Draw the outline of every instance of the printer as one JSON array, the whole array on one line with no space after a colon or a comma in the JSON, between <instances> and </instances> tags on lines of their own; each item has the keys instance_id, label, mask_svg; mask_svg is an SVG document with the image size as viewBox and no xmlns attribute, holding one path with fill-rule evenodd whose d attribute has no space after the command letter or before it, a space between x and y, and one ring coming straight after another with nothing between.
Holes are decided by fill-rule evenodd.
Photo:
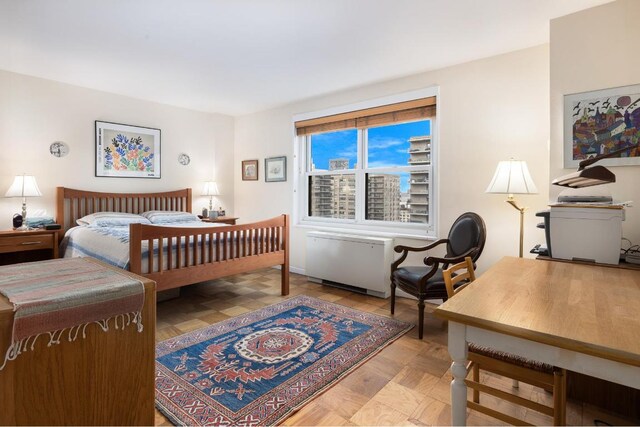
<instances>
[{"instance_id":1,"label":"printer","mask_svg":"<svg viewBox=\"0 0 640 427\"><path fill-rule=\"evenodd\" d=\"M550 210L539 212L535 216L543 217L545 222L538 227L544 228L549 257L560 259L576 260L607 264L619 264L622 233L622 224L625 214L624 205L614 204L611 196L597 192L586 193L576 190L566 190L560 194L556 203L550 204Z\"/></svg>"},{"instance_id":2,"label":"printer","mask_svg":"<svg viewBox=\"0 0 640 427\"><path fill-rule=\"evenodd\" d=\"M549 212L536 214L545 218L544 225L549 256L553 258L587 261L606 264L618 264L620 259L622 234L622 222L624 218L624 204L615 204L607 191L598 186L616 181L615 175L605 167L593 164L603 159L620 156L634 149L640 148L638 143L628 145L627 141L617 146L626 145L621 148L585 159L579 162L577 171L554 179L551 184L568 188L559 195L557 203L551 204Z\"/></svg>"}]
</instances>

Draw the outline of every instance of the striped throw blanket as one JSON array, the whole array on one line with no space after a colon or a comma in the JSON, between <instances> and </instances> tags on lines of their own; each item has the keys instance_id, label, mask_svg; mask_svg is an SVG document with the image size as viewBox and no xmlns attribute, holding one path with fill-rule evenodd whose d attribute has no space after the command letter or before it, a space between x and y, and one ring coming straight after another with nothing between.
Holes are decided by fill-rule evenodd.
<instances>
[{"instance_id":1,"label":"striped throw blanket","mask_svg":"<svg viewBox=\"0 0 640 427\"><path fill-rule=\"evenodd\" d=\"M13 305L14 316L11 346L7 351L0 370L10 361L29 348L33 350L36 341L40 335L48 335L49 345L59 343L64 334L70 342L75 340L81 332L84 339L86 326L95 322L106 332L109 327L109 321L113 320L115 329L123 328L132 323L136 324L140 333L142 331L141 312L144 301L144 287L142 283L125 274L106 267L88 258L72 258L12 265L0 267L0 293L7 297Z\"/></svg>"}]
</instances>

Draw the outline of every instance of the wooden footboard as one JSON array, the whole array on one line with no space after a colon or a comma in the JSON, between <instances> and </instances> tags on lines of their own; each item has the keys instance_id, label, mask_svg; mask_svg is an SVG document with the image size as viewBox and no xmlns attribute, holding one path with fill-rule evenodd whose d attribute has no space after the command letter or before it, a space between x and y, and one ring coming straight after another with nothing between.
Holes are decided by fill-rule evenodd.
<instances>
[{"instance_id":1,"label":"wooden footboard","mask_svg":"<svg viewBox=\"0 0 640 427\"><path fill-rule=\"evenodd\" d=\"M199 228L176 228L135 224L130 226L130 270L157 282L157 290L164 290L275 265L281 265L281 295L289 295L289 219L287 214L266 221L234 226ZM69 228L75 226L77 218L96 212L112 211L138 214L148 210L192 211L192 192L190 188L175 191L148 193L111 193L88 191L57 187L57 220L62 226L60 239ZM162 244L170 242L177 250L164 251ZM158 251L157 259L146 256L147 244L151 253Z\"/></svg>"},{"instance_id":2,"label":"wooden footboard","mask_svg":"<svg viewBox=\"0 0 640 427\"><path fill-rule=\"evenodd\" d=\"M289 219L287 214L275 218L250 224L218 227L194 228L171 227L137 224L130 224L130 271L156 281L158 291L164 290L277 265L281 265L281 295L289 295Z\"/></svg>"}]
</instances>

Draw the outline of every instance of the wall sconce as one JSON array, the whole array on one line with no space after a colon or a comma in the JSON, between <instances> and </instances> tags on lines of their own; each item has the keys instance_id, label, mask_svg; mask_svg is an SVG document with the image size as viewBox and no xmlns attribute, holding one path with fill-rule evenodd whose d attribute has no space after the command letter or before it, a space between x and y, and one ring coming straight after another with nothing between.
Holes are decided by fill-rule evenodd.
<instances>
[{"instance_id":1,"label":"wall sconce","mask_svg":"<svg viewBox=\"0 0 640 427\"><path fill-rule=\"evenodd\" d=\"M606 158L614 157L621 153L633 148L638 148L638 143L606 154L598 155L592 158L584 160L579 163L578 171L552 180L552 184L562 186L573 188L580 188L610 183L616 182L616 178L614 174L606 168L602 166L597 166L587 167L600 160Z\"/></svg>"}]
</instances>

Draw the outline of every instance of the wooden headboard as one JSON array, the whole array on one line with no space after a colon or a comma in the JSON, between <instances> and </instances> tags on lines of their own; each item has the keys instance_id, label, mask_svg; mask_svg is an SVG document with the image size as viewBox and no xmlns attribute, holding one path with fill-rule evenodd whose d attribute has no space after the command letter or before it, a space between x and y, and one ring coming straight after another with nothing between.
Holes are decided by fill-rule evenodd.
<instances>
[{"instance_id":1,"label":"wooden headboard","mask_svg":"<svg viewBox=\"0 0 640 427\"><path fill-rule=\"evenodd\" d=\"M76 220L86 215L97 212L122 212L138 214L149 210L192 211L192 189L188 188L174 191L150 193L113 193L86 191L61 187L57 187L56 214L56 220L62 226L61 237L70 228L76 225Z\"/></svg>"}]
</instances>

